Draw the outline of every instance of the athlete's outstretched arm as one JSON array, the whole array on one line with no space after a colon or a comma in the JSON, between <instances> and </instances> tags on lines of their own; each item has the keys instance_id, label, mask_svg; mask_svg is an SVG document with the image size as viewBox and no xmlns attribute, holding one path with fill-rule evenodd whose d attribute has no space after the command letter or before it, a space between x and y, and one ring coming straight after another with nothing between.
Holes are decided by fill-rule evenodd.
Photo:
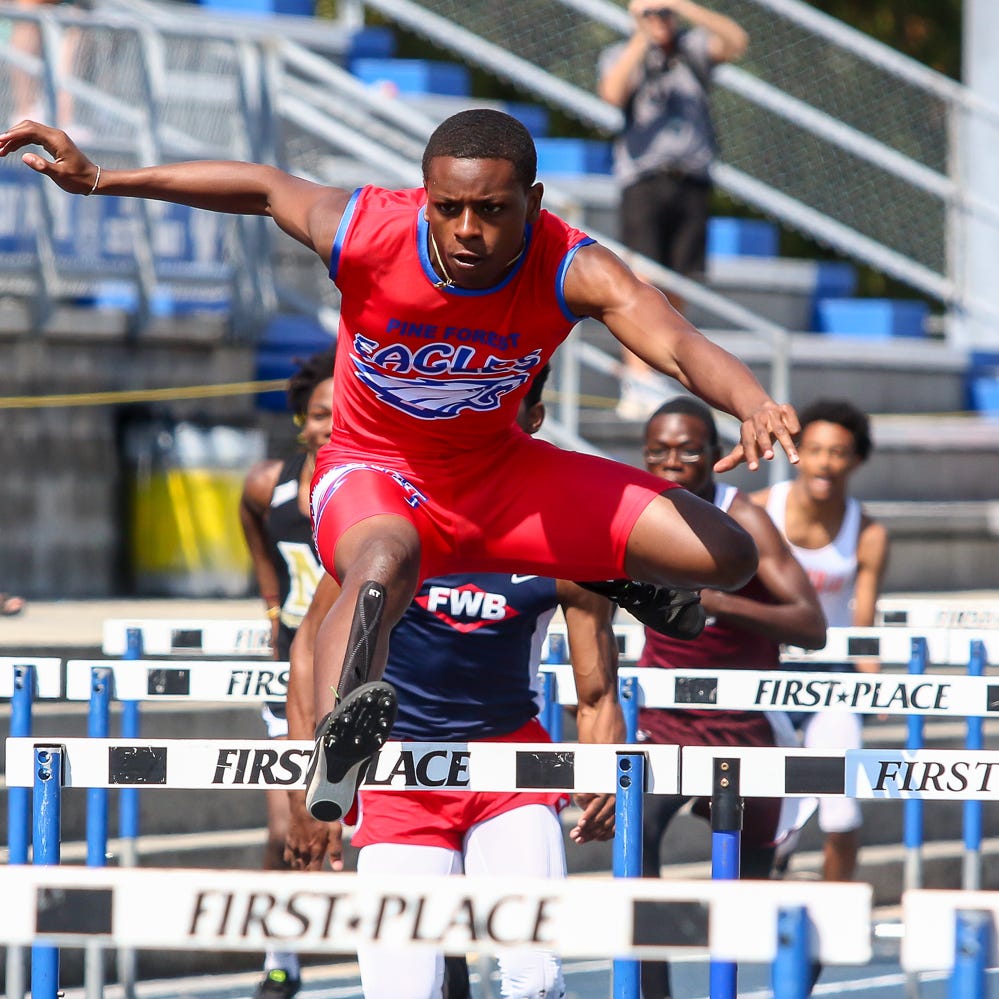
<instances>
[{"instance_id":1,"label":"athlete's outstretched arm","mask_svg":"<svg viewBox=\"0 0 999 999\"><path fill-rule=\"evenodd\" d=\"M773 401L746 365L701 334L674 309L662 293L639 278L612 252L596 243L578 249L566 275L564 290L567 304L576 315L590 316L603 322L626 348L660 372L669 376L714 407L742 420L741 442L714 467L722 473L744 461L755 471L761 459L773 458L773 441L779 441L793 463L798 460L793 437L801 429L792 406Z\"/></svg>"},{"instance_id":2,"label":"athlete's outstretched arm","mask_svg":"<svg viewBox=\"0 0 999 999\"><path fill-rule=\"evenodd\" d=\"M313 684L313 664L316 631L339 594L339 587L331 576L324 574L316 588L310 608L297 629L290 651L290 667L286 706L289 740L311 741L314 737L315 719ZM324 823L313 819L306 806L304 789L289 791L290 816L284 859L295 870L320 870L327 854L333 870L343 870L341 823Z\"/></svg>"},{"instance_id":3,"label":"athlete's outstretched arm","mask_svg":"<svg viewBox=\"0 0 999 999\"><path fill-rule=\"evenodd\" d=\"M577 694L577 729L580 742L609 744L624 742L625 725L617 694L618 651L612 624L614 607L609 600L568 581L558 580L557 590L566 623L570 654ZM615 804L613 795L576 795L577 802L585 809L576 827L570 831L570 838L577 843L611 839L614 832Z\"/></svg>"},{"instance_id":4,"label":"athlete's outstretched arm","mask_svg":"<svg viewBox=\"0 0 999 999\"><path fill-rule=\"evenodd\" d=\"M826 621L816 593L804 570L794 557L780 533L764 509L739 492L728 510L729 515L752 536L760 555L756 578L771 597L767 602L746 595L706 589L701 591L701 601L706 613L720 623L763 635L775 642L807 649L818 649L826 644Z\"/></svg>"},{"instance_id":5,"label":"athlete's outstretched arm","mask_svg":"<svg viewBox=\"0 0 999 999\"><path fill-rule=\"evenodd\" d=\"M291 175L272 166L234 161L198 161L120 170L100 168L81 151L64 131L25 119L0 135L0 159L28 146L41 146L48 158L30 150L21 156L25 164L71 194L114 195L172 202L229 214L270 216L286 232L316 252L328 264L335 233L350 194L344 189L325 187Z\"/></svg>"}]
</instances>

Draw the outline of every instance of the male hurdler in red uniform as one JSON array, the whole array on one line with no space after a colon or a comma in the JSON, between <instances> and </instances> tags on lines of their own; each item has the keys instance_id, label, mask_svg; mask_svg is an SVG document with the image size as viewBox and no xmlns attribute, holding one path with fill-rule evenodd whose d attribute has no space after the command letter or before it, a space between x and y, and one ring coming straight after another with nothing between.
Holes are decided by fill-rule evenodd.
<instances>
[{"instance_id":1,"label":"male hurdler in red uniform","mask_svg":"<svg viewBox=\"0 0 999 999\"><path fill-rule=\"evenodd\" d=\"M396 193L368 187L354 193L308 182L266 165L213 161L102 171L59 130L26 120L0 135L0 158L32 144L49 154L26 153L23 162L69 192L159 199L227 213L266 215L323 259L343 295L331 440L318 458L311 505L319 555L343 588L317 635L316 710L322 713L309 789L310 807L318 819L337 820L351 804L363 764L385 739L396 713L395 691L378 680L384 668L388 635L425 577L460 571L514 572L583 580L632 579L670 587L735 589L756 572L757 552L750 536L712 504L634 468L534 441L515 426L515 411L531 380L581 317L603 321L624 346L710 404L742 420L741 442L715 466L718 471L771 458L775 439L796 460L792 437L799 427L793 410L772 400L746 366L699 333L613 254L541 207L534 142L522 124L500 112L476 108L450 117L432 134L423 156L424 188ZM686 600L655 608L663 627L683 624ZM629 601L635 588L622 584L612 596Z\"/></svg>"}]
</instances>

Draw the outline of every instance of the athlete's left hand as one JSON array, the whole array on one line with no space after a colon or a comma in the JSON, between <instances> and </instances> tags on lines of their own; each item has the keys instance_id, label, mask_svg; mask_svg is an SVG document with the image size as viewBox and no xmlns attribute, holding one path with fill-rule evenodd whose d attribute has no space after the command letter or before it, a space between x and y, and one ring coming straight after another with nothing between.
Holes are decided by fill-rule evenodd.
<instances>
[{"instance_id":1,"label":"athlete's left hand","mask_svg":"<svg viewBox=\"0 0 999 999\"><path fill-rule=\"evenodd\" d=\"M338 822L332 823L319 822L313 818L305 806L305 794L293 793L289 794L290 802L289 824L284 851L284 861L293 870L321 870L327 857L334 872L343 869L342 825Z\"/></svg>"},{"instance_id":2,"label":"athlete's left hand","mask_svg":"<svg viewBox=\"0 0 999 999\"><path fill-rule=\"evenodd\" d=\"M62 189L72 194L85 195L93 190L98 174L98 168L76 145L65 132L59 129L29 120L23 120L0 134L0 159L26 146L35 145L41 146L52 159L48 159L34 152L25 153L22 157L23 162L33 170L48 177Z\"/></svg>"},{"instance_id":3,"label":"athlete's left hand","mask_svg":"<svg viewBox=\"0 0 999 999\"><path fill-rule=\"evenodd\" d=\"M792 464L799 461L793 438L800 432L800 425L795 410L788 404L778 404L772 400L768 400L742 422L740 442L714 465L714 472L721 473L732 470L744 461L752 472L758 469L760 460L772 460L775 454L774 441L779 442Z\"/></svg>"},{"instance_id":4,"label":"athlete's left hand","mask_svg":"<svg viewBox=\"0 0 999 999\"><path fill-rule=\"evenodd\" d=\"M583 809L583 813L574 828L570 831L569 836L572 841L578 844L594 841L606 841L613 838L615 822L615 796L606 794L597 795L585 794L576 794L573 799L577 806Z\"/></svg>"}]
</instances>

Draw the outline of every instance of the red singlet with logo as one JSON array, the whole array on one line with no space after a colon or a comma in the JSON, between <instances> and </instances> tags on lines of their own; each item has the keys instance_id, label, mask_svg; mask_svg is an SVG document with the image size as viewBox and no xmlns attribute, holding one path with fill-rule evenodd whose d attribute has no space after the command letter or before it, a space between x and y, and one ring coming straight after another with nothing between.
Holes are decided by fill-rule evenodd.
<instances>
[{"instance_id":1,"label":"red singlet with logo","mask_svg":"<svg viewBox=\"0 0 999 999\"><path fill-rule=\"evenodd\" d=\"M332 449L336 463L364 457L403 469L441 458L450 463L458 452L487 449L510 433L520 400L534 377L578 320L567 308L562 291L563 276L577 248L593 241L546 211L526 230L524 252L500 283L482 291L445 286L431 266L424 209L426 196L423 188L396 192L366 186L354 194L345 211L333 247L329 273L343 294L335 373ZM321 465L334 464L324 455Z\"/></svg>"}]
</instances>

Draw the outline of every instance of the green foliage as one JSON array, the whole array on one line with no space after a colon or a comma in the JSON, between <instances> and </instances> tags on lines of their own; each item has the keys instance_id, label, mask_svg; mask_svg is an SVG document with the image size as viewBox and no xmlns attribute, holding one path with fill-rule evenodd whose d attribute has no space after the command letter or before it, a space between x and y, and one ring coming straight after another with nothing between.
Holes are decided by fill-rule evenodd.
<instances>
[{"instance_id":1,"label":"green foliage","mask_svg":"<svg viewBox=\"0 0 999 999\"><path fill-rule=\"evenodd\" d=\"M811 0L812 5L938 71L956 79L961 76L962 0Z\"/></svg>"}]
</instances>

